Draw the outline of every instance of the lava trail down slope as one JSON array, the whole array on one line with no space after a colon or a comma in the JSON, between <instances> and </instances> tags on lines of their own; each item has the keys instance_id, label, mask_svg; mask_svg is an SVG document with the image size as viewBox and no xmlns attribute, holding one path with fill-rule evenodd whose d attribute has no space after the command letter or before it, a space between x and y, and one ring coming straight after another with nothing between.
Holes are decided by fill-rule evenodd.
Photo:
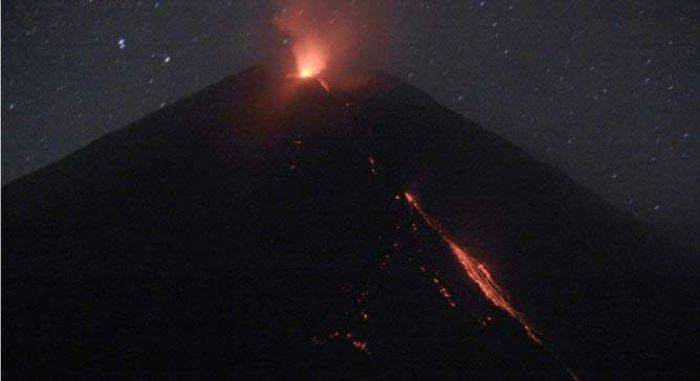
<instances>
[{"instance_id":1,"label":"lava trail down slope","mask_svg":"<svg viewBox=\"0 0 700 381\"><path fill-rule=\"evenodd\" d=\"M214 369L231 375L321 377L474 377L492 379L570 379L574 373L583 379L658 374L690 377L696 355L697 295L696 257L666 241L644 225L620 213L554 169L535 160L507 142L437 104L422 92L382 74L362 75L347 84L289 77L258 65L165 108L3 188L2 207L3 377L26 378L34 372L51 371L58 375L95 374L200 374Z\"/></svg>"}]
</instances>

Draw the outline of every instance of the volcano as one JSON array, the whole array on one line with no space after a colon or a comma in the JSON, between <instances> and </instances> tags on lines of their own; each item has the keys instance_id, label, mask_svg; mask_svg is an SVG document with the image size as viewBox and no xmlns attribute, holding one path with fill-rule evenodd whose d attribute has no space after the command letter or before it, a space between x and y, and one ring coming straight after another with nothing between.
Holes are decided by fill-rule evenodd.
<instances>
[{"instance_id":1,"label":"volcano","mask_svg":"<svg viewBox=\"0 0 700 381\"><path fill-rule=\"evenodd\" d=\"M248 376L373 378L416 377L474 377L492 379L582 379L648 377L691 378L697 357L697 256L665 239L646 225L618 211L557 170L538 161L505 140L440 105L419 90L381 73L357 75L343 85L281 75L266 66L255 66L100 139L57 162L2 187L2 262L3 375L10 377L48 371L58 375L173 375L210 373Z\"/></svg>"}]
</instances>

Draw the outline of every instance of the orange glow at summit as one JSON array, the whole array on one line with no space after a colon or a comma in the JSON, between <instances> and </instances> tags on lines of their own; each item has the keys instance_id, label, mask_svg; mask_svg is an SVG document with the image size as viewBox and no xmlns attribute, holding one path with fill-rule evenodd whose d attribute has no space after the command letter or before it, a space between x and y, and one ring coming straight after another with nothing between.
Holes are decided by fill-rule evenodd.
<instances>
[{"instance_id":1,"label":"orange glow at summit","mask_svg":"<svg viewBox=\"0 0 700 381\"><path fill-rule=\"evenodd\" d=\"M297 75L301 78L309 78L318 76L327 66L327 59L326 54L320 44L309 41L303 41L293 47L293 52L295 59L298 73Z\"/></svg>"},{"instance_id":2,"label":"orange glow at summit","mask_svg":"<svg viewBox=\"0 0 700 381\"><path fill-rule=\"evenodd\" d=\"M283 50L283 57L290 57L293 64L286 74L290 77L305 79L323 77L327 80L332 76L359 68L376 66L387 54L389 41L393 41L389 36L388 28L396 23L390 22L389 17L392 13L391 2L379 2L368 0L348 1L306 0L276 0L278 8L272 20L272 24L278 31L279 48Z\"/></svg>"}]
</instances>

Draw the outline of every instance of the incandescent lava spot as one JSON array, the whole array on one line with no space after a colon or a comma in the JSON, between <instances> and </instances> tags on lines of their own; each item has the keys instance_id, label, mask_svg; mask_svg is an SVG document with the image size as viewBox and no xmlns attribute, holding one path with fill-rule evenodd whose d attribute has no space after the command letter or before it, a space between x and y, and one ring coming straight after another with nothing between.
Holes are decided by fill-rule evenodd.
<instances>
[{"instance_id":1,"label":"incandescent lava spot","mask_svg":"<svg viewBox=\"0 0 700 381\"><path fill-rule=\"evenodd\" d=\"M319 42L307 38L294 45L292 51L295 57L299 78L310 78L318 76L326 67L328 60L325 50Z\"/></svg>"}]
</instances>

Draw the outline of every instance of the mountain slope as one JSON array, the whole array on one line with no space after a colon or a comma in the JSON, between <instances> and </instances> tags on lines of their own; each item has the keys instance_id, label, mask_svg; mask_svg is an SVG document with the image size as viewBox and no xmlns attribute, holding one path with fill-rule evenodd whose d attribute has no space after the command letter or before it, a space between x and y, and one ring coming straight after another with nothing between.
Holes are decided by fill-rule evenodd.
<instances>
[{"instance_id":1,"label":"mountain slope","mask_svg":"<svg viewBox=\"0 0 700 381\"><path fill-rule=\"evenodd\" d=\"M236 373L377 376L382 374L473 375L490 378L568 378L567 367L584 376L676 371L679 376L688 375L695 353L690 332L697 317L696 275L690 270L696 261L656 237L648 228L622 215L556 171L536 161L508 143L438 105L417 90L381 75L369 75L348 91L344 85L326 92L319 82L289 79L257 66L149 116L3 188L3 317L5 374L47 368L56 371L183 372L217 368ZM495 285L484 288L459 259L454 245L492 274ZM497 290L514 313L498 304L488 290ZM538 334L528 337L527 324Z\"/></svg>"}]
</instances>

